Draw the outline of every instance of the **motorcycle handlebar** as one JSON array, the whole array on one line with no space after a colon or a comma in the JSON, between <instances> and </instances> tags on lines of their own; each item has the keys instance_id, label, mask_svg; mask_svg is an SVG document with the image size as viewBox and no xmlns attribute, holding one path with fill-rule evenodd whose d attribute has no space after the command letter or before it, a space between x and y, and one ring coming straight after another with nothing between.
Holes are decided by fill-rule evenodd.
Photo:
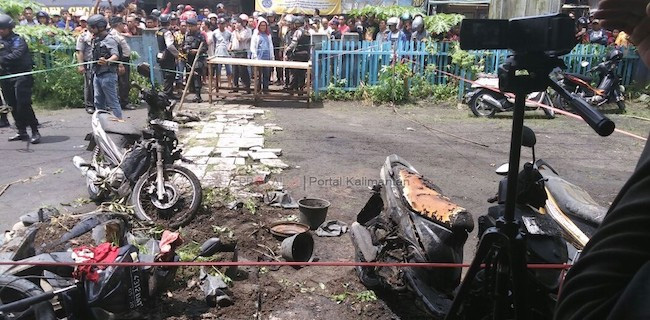
<instances>
[{"instance_id":1,"label":"motorcycle handlebar","mask_svg":"<svg viewBox=\"0 0 650 320\"><path fill-rule=\"evenodd\" d=\"M580 97L570 93L555 80L551 79L550 86L552 88L565 99L582 118L601 136L608 136L615 130L615 123L589 104L589 103Z\"/></svg>"}]
</instances>

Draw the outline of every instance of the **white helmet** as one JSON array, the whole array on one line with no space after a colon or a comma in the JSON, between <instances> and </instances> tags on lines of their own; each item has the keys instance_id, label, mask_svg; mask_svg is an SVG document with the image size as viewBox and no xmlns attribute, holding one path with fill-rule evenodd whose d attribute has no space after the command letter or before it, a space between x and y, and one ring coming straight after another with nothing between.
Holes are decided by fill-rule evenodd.
<instances>
[{"instance_id":1,"label":"white helmet","mask_svg":"<svg viewBox=\"0 0 650 320\"><path fill-rule=\"evenodd\" d=\"M248 21L249 18L248 15L244 14L242 14L238 17L243 21Z\"/></svg>"},{"instance_id":2,"label":"white helmet","mask_svg":"<svg viewBox=\"0 0 650 320\"><path fill-rule=\"evenodd\" d=\"M214 18L218 18L218 15L214 13L210 13L208 16L208 19Z\"/></svg>"},{"instance_id":3,"label":"white helmet","mask_svg":"<svg viewBox=\"0 0 650 320\"><path fill-rule=\"evenodd\" d=\"M257 19L259 17L259 13L258 11L254 11L253 14L253 18Z\"/></svg>"},{"instance_id":4,"label":"white helmet","mask_svg":"<svg viewBox=\"0 0 650 320\"><path fill-rule=\"evenodd\" d=\"M393 25L397 25L399 22L399 18L397 17L392 17L387 20L387 25L389 26Z\"/></svg>"}]
</instances>

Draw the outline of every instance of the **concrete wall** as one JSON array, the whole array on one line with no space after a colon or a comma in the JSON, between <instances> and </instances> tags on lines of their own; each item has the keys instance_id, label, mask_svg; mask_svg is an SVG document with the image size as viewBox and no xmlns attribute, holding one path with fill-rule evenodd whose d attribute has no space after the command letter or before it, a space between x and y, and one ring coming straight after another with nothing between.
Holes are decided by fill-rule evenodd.
<instances>
[{"instance_id":1,"label":"concrete wall","mask_svg":"<svg viewBox=\"0 0 650 320\"><path fill-rule=\"evenodd\" d=\"M489 19L508 19L518 17L557 13L560 11L563 0L546 0L542 1L538 0L491 0L489 11Z\"/></svg>"}]
</instances>

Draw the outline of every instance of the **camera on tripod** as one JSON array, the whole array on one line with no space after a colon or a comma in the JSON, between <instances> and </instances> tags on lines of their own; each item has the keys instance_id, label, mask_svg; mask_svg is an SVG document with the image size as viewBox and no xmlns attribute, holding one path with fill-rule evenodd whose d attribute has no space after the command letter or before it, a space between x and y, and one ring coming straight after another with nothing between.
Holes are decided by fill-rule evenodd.
<instances>
[{"instance_id":1,"label":"camera on tripod","mask_svg":"<svg viewBox=\"0 0 650 320\"><path fill-rule=\"evenodd\" d=\"M569 53L576 44L574 20L564 14L554 14L506 20L502 19L491 20L483 19L464 19L461 24L460 37L460 47L464 50L497 49L509 49L517 53L542 52L550 56L559 56Z\"/></svg>"}]
</instances>

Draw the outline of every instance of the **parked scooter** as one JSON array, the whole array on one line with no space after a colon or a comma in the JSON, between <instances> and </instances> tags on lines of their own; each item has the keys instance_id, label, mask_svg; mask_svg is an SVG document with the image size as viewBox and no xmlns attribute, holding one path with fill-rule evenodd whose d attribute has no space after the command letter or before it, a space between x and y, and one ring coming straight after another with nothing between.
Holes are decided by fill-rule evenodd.
<instances>
[{"instance_id":1,"label":"parked scooter","mask_svg":"<svg viewBox=\"0 0 650 320\"><path fill-rule=\"evenodd\" d=\"M176 228L189 222L197 211L202 199L202 190L199 180L191 170L173 163L182 158L177 139L178 123L171 121L174 106L162 93L152 89L138 88L144 101L148 104L148 130L141 130L125 122L120 122L107 111L97 109L92 117L92 133L85 138L90 141L88 149L94 151L90 164L77 155L72 161L85 177L90 199L100 201L111 196L130 197L137 218L147 221L158 219L169 228ZM138 68L139 73L148 76L148 65L141 64Z\"/></svg>"},{"instance_id":2,"label":"parked scooter","mask_svg":"<svg viewBox=\"0 0 650 320\"><path fill-rule=\"evenodd\" d=\"M151 312L152 307L158 303L160 295L167 289L174 279L177 267L171 266L133 267L110 266L99 272L97 282L85 278L78 280L73 279L74 267L29 266L29 262L63 262L74 263L69 252L55 252L42 254L18 260L28 264L4 268L0 273L0 319L45 320L65 319L70 320L139 319L147 319ZM144 262L163 261L170 262L179 261L179 256L173 251L167 252L164 259L160 260L153 254L142 254L136 246L128 244L119 248L115 262ZM220 252L231 252L235 250L233 244L224 244L217 238L210 238L202 244L197 257L208 257Z\"/></svg>"},{"instance_id":3,"label":"parked scooter","mask_svg":"<svg viewBox=\"0 0 650 320\"><path fill-rule=\"evenodd\" d=\"M474 227L474 221L471 214L445 197L435 185L421 175L409 163L395 155L390 155L380 171L382 185L374 185L372 196L358 215L357 220L351 227L351 237L355 248L356 260L363 262L407 262L411 263L434 262L459 264L463 262L463 247L468 236ZM461 279L461 268L369 267L357 267L357 273L362 283L369 288L407 294L435 318L443 318L448 312ZM560 231L548 216L542 216L527 207L527 203L535 200L518 197L519 202L516 212L517 219L524 222L520 227L527 237L527 262L532 263L563 263L567 261L567 248ZM552 315L553 295L559 286L560 270L529 270L531 306L536 313ZM491 307L485 304L490 289L477 285L470 295L475 308L465 311L468 319L477 319L490 313L484 309ZM479 217L479 236L495 225L505 209L504 197L500 197L498 205L490 208L487 215ZM494 270L485 269L477 277L491 277ZM526 168L522 173L522 179L532 179ZM543 206L544 200L538 199L536 204ZM501 183L500 189L505 190L505 184ZM477 283L484 283L478 278Z\"/></svg>"},{"instance_id":4,"label":"parked scooter","mask_svg":"<svg viewBox=\"0 0 650 320\"><path fill-rule=\"evenodd\" d=\"M491 117L500 112L506 112L513 111L514 105L514 96L507 96L502 93L488 88L499 88L497 75L481 74L477 80L472 85L473 90L467 93L464 99L469 106L473 114L478 117ZM535 92L528 95L528 100L536 102L526 102L527 110L537 110L542 109L547 118L552 119L555 117L555 111L541 107L535 103L540 103L545 105L554 106L547 92Z\"/></svg>"},{"instance_id":5,"label":"parked scooter","mask_svg":"<svg viewBox=\"0 0 650 320\"><path fill-rule=\"evenodd\" d=\"M567 73L560 70L555 75L565 89L582 97L593 106L599 107L607 103L615 103L620 111L625 111L625 104L624 97L625 87L621 84L621 80L617 73L618 66L623 57L623 52L618 49L613 49L607 55L603 62L588 70L588 73L594 73L598 75L598 85L595 87L591 85L595 78L574 73ZM568 110L567 102L557 94L554 98L555 104L561 108ZM589 63L585 61L581 66L586 67Z\"/></svg>"}]
</instances>

